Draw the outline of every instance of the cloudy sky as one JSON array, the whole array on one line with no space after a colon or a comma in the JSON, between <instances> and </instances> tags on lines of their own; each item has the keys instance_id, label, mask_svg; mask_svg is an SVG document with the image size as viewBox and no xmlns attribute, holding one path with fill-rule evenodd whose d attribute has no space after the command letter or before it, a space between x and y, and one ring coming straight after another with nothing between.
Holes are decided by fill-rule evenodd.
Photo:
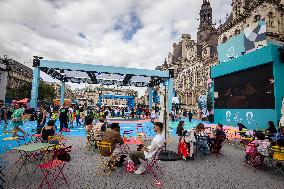
<instances>
[{"instance_id":1,"label":"cloudy sky","mask_svg":"<svg viewBox=\"0 0 284 189\"><path fill-rule=\"evenodd\" d=\"M27 62L31 61L33 55L39 55L44 57L45 59L118 66L153 69L158 65L162 64L164 59L172 48L172 43L178 41L182 33L190 33L195 40L199 22L198 20L200 7L203 0L0 0L0 56L6 54L10 57L21 62ZM211 0L213 11L213 21L225 20L225 15L231 11L231 0Z\"/></svg>"},{"instance_id":2,"label":"cloudy sky","mask_svg":"<svg viewBox=\"0 0 284 189\"><path fill-rule=\"evenodd\" d=\"M46 59L59 60L98 64L145 68L154 69L156 66L161 64L171 49L172 43L178 41L182 33L189 33L195 39L199 21L197 20L202 0L0 0L0 55L6 54L20 61L29 61L33 55L38 55L42 56ZM231 0L221 0L215 1L211 0L212 2L214 20L224 19L225 15L231 11L230 4Z\"/></svg>"}]
</instances>

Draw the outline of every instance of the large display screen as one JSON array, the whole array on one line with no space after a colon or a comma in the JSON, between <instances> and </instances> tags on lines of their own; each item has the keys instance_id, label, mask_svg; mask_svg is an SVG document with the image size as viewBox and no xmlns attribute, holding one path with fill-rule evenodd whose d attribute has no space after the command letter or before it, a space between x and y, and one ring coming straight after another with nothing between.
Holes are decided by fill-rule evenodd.
<instances>
[{"instance_id":1,"label":"large display screen","mask_svg":"<svg viewBox=\"0 0 284 189\"><path fill-rule=\"evenodd\" d=\"M214 79L214 96L215 100L214 104L214 108L219 109L275 109L274 86L273 67L272 63L268 64L249 69L228 75L220 77Z\"/></svg>"}]
</instances>

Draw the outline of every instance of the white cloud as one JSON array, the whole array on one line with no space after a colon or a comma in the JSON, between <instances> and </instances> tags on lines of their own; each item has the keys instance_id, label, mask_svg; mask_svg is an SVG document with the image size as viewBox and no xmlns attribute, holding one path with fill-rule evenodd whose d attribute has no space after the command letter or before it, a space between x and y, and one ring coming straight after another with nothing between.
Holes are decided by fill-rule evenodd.
<instances>
[{"instance_id":1,"label":"white cloud","mask_svg":"<svg viewBox=\"0 0 284 189\"><path fill-rule=\"evenodd\" d=\"M182 33L190 33L195 39L199 23L198 19L202 0L102 0L0 0L0 55L6 54L10 57L22 62L27 62L31 60L33 55L42 55L45 59L108 65L153 69L157 66L162 64L169 51L172 49L172 43L178 41ZM230 12L231 0L210 1L213 8L213 19L218 20L222 17L224 22L225 14ZM134 11L140 22L142 27L132 36L131 40L127 40L123 39L127 30L131 29L131 17L130 13ZM123 19L123 23L127 25L122 30L113 30L118 18ZM80 31L86 37L84 38L79 36ZM173 37L172 32L178 33Z\"/></svg>"}]
</instances>

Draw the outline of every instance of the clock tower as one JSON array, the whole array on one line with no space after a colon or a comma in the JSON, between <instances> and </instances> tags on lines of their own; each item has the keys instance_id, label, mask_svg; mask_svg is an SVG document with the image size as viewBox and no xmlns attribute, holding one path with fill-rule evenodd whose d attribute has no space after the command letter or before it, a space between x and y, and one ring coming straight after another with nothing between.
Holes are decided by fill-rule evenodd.
<instances>
[{"instance_id":1,"label":"clock tower","mask_svg":"<svg viewBox=\"0 0 284 189\"><path fill-rule=\"evenodd\" d=\"M210 38L215 31L215 29L212 24L212 9L209 0L203 0L203 3L201 7L200 13L200 23L197 34L197 44L201 46L205 46L207 44L211 46Z\"/></svg>"}]
</instances>

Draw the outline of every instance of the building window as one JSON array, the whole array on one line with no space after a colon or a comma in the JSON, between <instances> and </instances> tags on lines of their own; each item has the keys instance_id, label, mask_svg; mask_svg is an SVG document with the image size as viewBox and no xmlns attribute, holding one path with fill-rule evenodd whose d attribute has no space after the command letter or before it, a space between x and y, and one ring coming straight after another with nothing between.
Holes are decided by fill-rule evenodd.
<instances>
[{"instance_id":1,"label":"building window","mask_svg":"<svg viewBox=\"0 0 284 189\"><path fill-rule=\"evenodd\" d=\"M236 35L240 34L240 30L238 29L235 30L235 35Z\"/></svg>"},{"instance_id":2,"label":"building window","mask_svg":"<svg viewBox=\"0 0 284 189\"><path fill-rule=\"evenodd\" d=\"M274 13L270 12L268 14L268 26L270 27L274 27L274 25L273 22L274 24L273 19L273 14Z\"/></svg>"},{"instance_id":3,"label":"building window","mask_svg":"<svg viewBox=\"0 0 284 189\"><path fill-rule=\"evenodd\" d=\"M254 22L256 22L260 20L260 15L255 15L254 18Z\"/></svg>"}]
</instances>

